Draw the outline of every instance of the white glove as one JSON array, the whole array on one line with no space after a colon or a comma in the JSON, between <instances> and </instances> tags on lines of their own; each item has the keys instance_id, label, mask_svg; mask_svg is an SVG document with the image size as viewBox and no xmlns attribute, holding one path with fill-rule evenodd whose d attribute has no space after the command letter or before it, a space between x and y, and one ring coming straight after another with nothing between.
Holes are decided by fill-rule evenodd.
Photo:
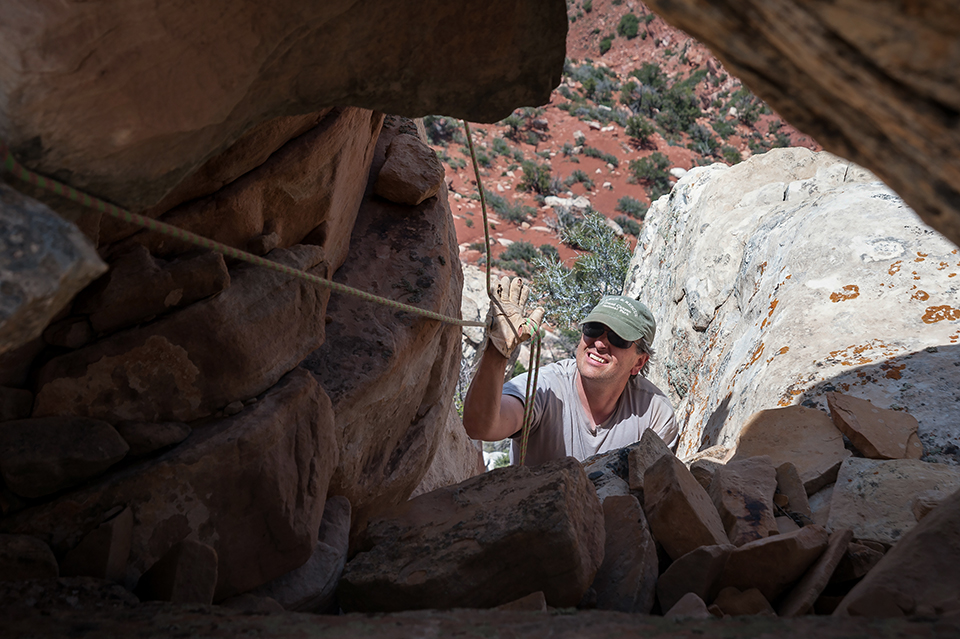
<instances>
[{"instance_id":1,"label":"white glove","mask_svg":"<svg viewBox=\"0 0 960 639\"><path fill-rule=\"evenodd\" d=\"M524 308L531 289L519 277L511 279L505 275L491 292L490 320L488 333L490 341L504 357L509 358L521 343L531 338L533 330L538 330L545 313L544 309L539 307L533 310L528 318L529 322L524 322ZM528 326L532 322L534 328Z\"/></svg>"}]
</instances>

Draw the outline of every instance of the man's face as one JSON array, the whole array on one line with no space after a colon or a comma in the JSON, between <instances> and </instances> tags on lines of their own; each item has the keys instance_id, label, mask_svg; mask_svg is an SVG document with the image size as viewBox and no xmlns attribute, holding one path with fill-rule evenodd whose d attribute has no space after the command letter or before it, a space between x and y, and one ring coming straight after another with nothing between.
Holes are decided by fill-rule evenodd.
<instances>
[{"instance_id":1,"label":"man's face","mask_svg":"<svg viewBox=\"0 0 960 639\"><path fill-rule=\"evenodd\" d=\"M626 348L619 348L610 344L608 333L609 329L604 326L605 332L598 337L593 338L582 334L576 353L576 358L578 370L584 379L610 383L624 387L631 376L639 373L650 356L639 352L635 344L631 344Z\"/></svg>"}]
</instances>

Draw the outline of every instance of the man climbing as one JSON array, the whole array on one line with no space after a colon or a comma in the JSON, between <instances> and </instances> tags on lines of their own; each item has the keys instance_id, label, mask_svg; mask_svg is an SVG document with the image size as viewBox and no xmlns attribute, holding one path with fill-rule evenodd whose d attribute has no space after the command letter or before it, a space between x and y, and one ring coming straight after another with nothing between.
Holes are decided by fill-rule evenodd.
<instances>
[{"instance_id":1,"label":"man climbing","mask_svg":"<svg viewBox=\"0 0 960 639\"><path fill-rule=\"evenodd\" d=\"M563 456L573 456L581 461L595 454L619 448L638 441L644 429L652 428L673 451L678 443L678 432L672 408L666 396L646 378L656 328L653 316L639 301L623 296L606 296L580 324L581 334L575 357L545 366L540 369L525 464L534 465ZM530 289L518 278L504 277L493 292L502 305L502 310L494 304L487 344L464 402L463 422L467 434L474 439L497 441L507 437L513 438L511 459L518 463L526 384L526 373L503 384L505 368L514 350L532 334L528 324L539 326L544 314L543 308L536 308L524 323L524 309Z\"/></svg>"}]
</instances>

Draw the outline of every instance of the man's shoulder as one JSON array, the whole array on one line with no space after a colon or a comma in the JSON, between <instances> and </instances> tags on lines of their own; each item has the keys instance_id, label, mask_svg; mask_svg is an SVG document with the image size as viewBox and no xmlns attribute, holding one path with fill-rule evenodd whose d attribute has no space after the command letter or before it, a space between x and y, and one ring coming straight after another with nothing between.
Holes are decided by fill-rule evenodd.
<instances>
[{"instance_id":1,"label":"man's shoulder","mask_svg":"<svg viewBox=\"0 0 960 639\"><path fill-rule=\"evenodd\" d=\"M628 382L627 388L634 393L647 394L661 398L669 403L669 400L664 392L659 389L658 387L645 377L639 375Z\"/></svg>"}]
</instances>

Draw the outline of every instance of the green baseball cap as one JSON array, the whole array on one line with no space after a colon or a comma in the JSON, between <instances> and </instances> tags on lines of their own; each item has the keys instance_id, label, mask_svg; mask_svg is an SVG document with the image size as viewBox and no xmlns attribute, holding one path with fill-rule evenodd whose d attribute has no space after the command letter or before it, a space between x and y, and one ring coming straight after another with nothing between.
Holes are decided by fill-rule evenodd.
<instances>
[{"instance_id":1,"label":"green baseball cap","mask_svg":"<svg viewBox=\"0 0 960 639\"><path fill-rule=\"evenodd\" d=\"M604 296L599 303L580 324L591 322L598 322L603 324L627 341L635 341L643 337L646 341L647 345L651 347L656 331L656 325L653 315L647 307L637 300L626 296Z\"/></svg>"}]
</instances>

